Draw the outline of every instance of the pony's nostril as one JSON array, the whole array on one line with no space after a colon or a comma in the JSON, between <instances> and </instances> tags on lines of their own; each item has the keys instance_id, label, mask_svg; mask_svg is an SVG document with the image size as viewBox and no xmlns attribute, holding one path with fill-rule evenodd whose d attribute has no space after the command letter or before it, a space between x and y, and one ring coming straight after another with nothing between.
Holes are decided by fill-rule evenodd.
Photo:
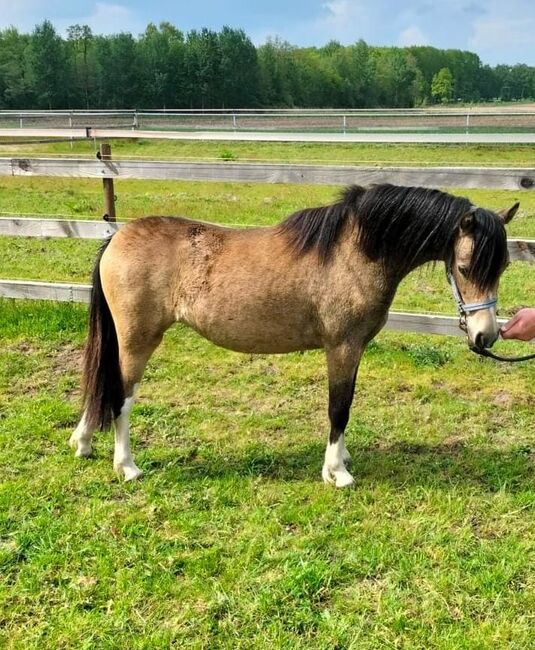
<instances>
[{"instance_id":1,"label":"pony's nostril","mask_svg":"<svg viewBox=\"0 0 535 650\"><path fill-rule=\"evenodd\" d=\"M484 334L480 332L476 335L475 339L475 343L476 347L480 348L484 348L485 346L485 339Z\"/></svg>"}]
</instances>

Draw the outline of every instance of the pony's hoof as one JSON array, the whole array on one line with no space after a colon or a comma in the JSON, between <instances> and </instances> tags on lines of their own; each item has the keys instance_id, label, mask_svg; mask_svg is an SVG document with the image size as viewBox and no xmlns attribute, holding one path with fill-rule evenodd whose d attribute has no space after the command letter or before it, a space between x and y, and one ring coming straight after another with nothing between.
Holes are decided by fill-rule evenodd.
<instances>
[{"instance_id":1,"label":"pony's hoof","mask_svg":"<svg viewBox=\"0 0 535 650\"><path fill-rule=\"evenodd\" d=\"M90 446L86 446L78 445L78 446L75 452L75 457L80 458L89 458L92 454L92 449Z\"/></svg>"},{"instance_id":2,"label":"pony's hoof","mask_svg":"<svg viewBox=\"0 0 535 650\"><path fill-rule=\"evenodd\" d=\"M125 481L130 481L135 480L142 476L143 472L135 464L129 465L117 464L113 467L118 474L123 476Z\"/></svg>"},{"instance_id":3,"label":"pony's hoof","mask_svg":"<svg viewBox=\"0 0 535 650\"><path fill-rule=\"evenodd\" d=\"M335 484L337 488L341 488L350 487L354 485L354 480L349 472L345 471L346 472L335 472Z\"/></svg>"},{"instance_id":4,"label":"pony's hoof","mask_svg":"<svg viewBox=\"0 0 535 650\"><path fill-rule=\"evenodd\" d=\"M346 470L332 470L325 464L322 469L322 476L324 483L334 485L338 488L350 487L354 484L354 480L351 474Z\"/></svg>"},{"instance_id":5,"label":"pony's hoof","mask_svg":"<svg viewBox=\"0 0 535 650\"><path fill-rule=\"evenodd\" d=\"M323 481L325 484L334 485L335 481L331 474L331 473L327 465L323 465L322 470L322 477Z\"/></svg>"},{"instance_id":6,"label":"pony's hoof","mask_svg":"<svg viewBox=\"0 0 535 650\"><path fill-rule=\"evenodd\" d=\"M69 446L75 450L75 457L80 458L87 458L91 456L92 452L92 447L90 443L84 442L77 438L73 434L69 440Z\"/></svg>"}]
</instances>

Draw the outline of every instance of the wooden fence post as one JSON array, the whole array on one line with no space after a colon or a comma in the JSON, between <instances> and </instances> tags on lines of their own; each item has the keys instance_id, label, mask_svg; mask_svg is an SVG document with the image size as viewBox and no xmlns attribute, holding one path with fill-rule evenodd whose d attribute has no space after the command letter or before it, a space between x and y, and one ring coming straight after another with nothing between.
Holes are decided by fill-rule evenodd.
<instances>
[{"instance_id":1,"label":"wooden fence post","mask_svg":"<svg viewBox=\"0 0 535 650\"><path fill-rule=\"evenodd\" d=\"M103 181L104 203L104 210L105 212L103 216L104 220L112 222L116 222L115 199L113 178L104 178ZM103 161L111 161L111 146L104 142L100 147L100 151L98 157Z\"/></svg>"}]
</instances>

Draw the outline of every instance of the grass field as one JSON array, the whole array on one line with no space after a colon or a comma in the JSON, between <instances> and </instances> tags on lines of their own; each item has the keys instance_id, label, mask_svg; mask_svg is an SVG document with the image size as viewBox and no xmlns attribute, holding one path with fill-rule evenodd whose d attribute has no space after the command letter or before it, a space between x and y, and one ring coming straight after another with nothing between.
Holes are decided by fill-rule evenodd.
<instances>
[{"instance_id":1,"label":"grass field","mask_svg":"<svg viewBox=\"0 0 535 650\"><path fill-rule=\"evenodd\" d=\"M279 356L249 356L218 349L183 327L172 328L150 363L133 416L133 454L146 475L140 482L125 485L112 473L112 434L98 435L94 458L81 462L65 444L78 418L80 363L86 325L84 306L0 300L0 647L12 649L264 648L333 650L529 648L535 645L535 588L534 367L528 363L506 366L472 356L461 339L384 333L367 349L347 436L356 488L341 492L321 485L320 472L327 429L325 363L320 352ZM226 223L273 223L299 207L333 200L335 188L139 182L117 183L119 217L176 213ZM0 276L87 281L97 242L0 239ZM100 216L101 192L98 181L0 179L0 206L3 211ZM454 312L441 267L414 274L402 287L396 308ZM533 266L514 263L504 277L500 294L503 314L534 301L535 289ZM527 192L512 232L523 237L535 236L535 203ZM473 200L493 208L511 204L518 195L510 192L466 192ZM512 354L528 346L501 343ZM304 155L300 148L287 148L287 158Z\"/></svg>"},{"instance_id":2,"label":"grass field","mask_svg":"<svg viewBox=\"0 0 535 650\"><path fill-rule=\"evenodd\" d=\"M534 145L450 145L362 144L358 143L338 144L253 142L218 142L124 139L112 141L112 153L115 158L173 159L262 161L345 164L452 165L534 167ZM0 138L0 156L37 155L52 155L94 157L99 144L92 141L57 142L53 143L17 144L18 140L11 138Z\"/></svg>"}]
</instances>

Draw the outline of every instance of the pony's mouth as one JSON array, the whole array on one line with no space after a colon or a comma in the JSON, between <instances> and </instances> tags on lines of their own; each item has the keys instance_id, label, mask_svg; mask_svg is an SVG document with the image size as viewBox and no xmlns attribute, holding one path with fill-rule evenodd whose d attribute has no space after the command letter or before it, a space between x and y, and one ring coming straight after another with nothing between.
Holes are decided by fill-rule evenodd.
<instances>
[{"instance_id":1,"label":"pony's mouth","mask_svg":"<svg viewBox=\"0 0 535 650\"><path fill-rule=\"evenodd\" d=\"M475 346L480 349L487 349L491 348L497 339L497 335L493 335L489 336L482 333L477 333L475 340Z\"/></svg>"}]
</instances>

